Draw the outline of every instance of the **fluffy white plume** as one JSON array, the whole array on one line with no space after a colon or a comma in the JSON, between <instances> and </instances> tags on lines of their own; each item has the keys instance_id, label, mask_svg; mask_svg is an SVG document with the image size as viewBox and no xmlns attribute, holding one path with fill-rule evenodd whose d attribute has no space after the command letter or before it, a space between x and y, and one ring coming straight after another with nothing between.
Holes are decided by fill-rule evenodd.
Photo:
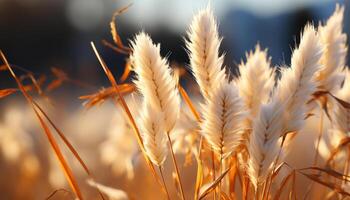
<instances>
[{"instance_id":1,"label":"fluffy white plume","mask_svg":"<svg viewBox=\"0 0 350 200\"><path fill-rule=\"evenodd\" d=\"M133 65L133 69L137 75L137 79L135 83L139 91L144 96L144 102L159 110L164 113L165 129L169 132L174 126L178 117L179 113L180 98L177 88L177 83L167 62L166 59L162 58L160 54L160 44L154 44L149 36L143 32L137 34L132 44L133 53L131 57Z\"/></svg>"},{"instance_id":2,"label":"fluffy white plume","mask_svg":"<svg viewBox=\"0 0 350 200\"><path fill-rule=\"evenodd\" d=\"M203 121L201 125L201 132L206 139L213 148L220 156L225 157L231 154L241 142L242 133L244 132L243 120L246 114L244 106L244 103L240 97L239 97L237 88L232 84L226 83L222 83L218 88L213 94L212 96L203 107Z\"/></svg>"},{"instance_id":3,"label":"fluffy white plume","mask_svg":"<svg viewBox=\"0 0 350 200\"><path fill-rule=\"evenodd\" d=\"M335 10L333 14L327 21L325 25L319 27L319 35L321 43L324 47L324 51L321 60L322 68L317 75L318 86L321 90L332 91L339 88L340 84L343 79L343 76L341 72L345 64L346 59L347 49L346 43L347 37L343 30L344 7L337 5Z\"/></svg>"},{"instance_id":4,"label":"fluffy white plume","mask_svg":"<svg viewBox=\"0 0 350 200\"><path fill-rule=\"evenodd\" d=\"M274 99L273 101L267 104L262 105L259 114L254 118L253 123L253 131L250 137L248 148L249 155L248 166L247 170L251 181L255 187L265 182L268 175L271 171L275 160L278 155L279 151L279 140L281 132L283 125L283 119L284 105L278 99Z\"/></svg>"},{"instance_id":5,"label":"fluffy white plume","mask_svg":"<svg viewBox=\"0 0 350 200\"><path fill-rule=\"evenodd\" d=\"M270 68L270 61L271 59L267 57L267 50L261 50L260 46L257 45L254 52L250 52L246 54L247 59L246 63L241 63L239 66L240 76L237 81L237 85L239 90L240 95L244 100L247 108L249 109L252 116L255 116L259 109L261 103L266 103L269 98L272 89L274 85L274 72L273 68Z\"/></svg>"},{"instance_id":6,"label":"fluffy white plume","mask_svg":"<svg viewBox=\"0 0 350 200\"><path fill-rule=\"evenodd\" d=\"M219 49L221 41L218 34L218 30L217 23L209 6L206 9L199 11L199 13L195 15L190 26L188 33L188 40L186 41L186 45L189 51L190 63L192 71L200 88L202 95L206 98L208 98L218 85L219 86L226 78L225 72L223 68L222 70L224 57L219 55Z\"/></svg>"},{"instance_id":7,"label":"fluffy white plume","mask_svg":"<svg viewBox=\"0 0 350 200\"><path fill-rule=\"evenodd\" d=\"M276 93L281 102L286 102L285 123L285 129L282 134L286 132L299 130L303 125L307 110L306 103L311 97L316 88L316 83L313 77L315 73L319 70L320 66L319 62L322 54L322 46L315 30L311 25L306 25L306 26L302 35L299 47L293 51L291 62L291 68L283 70L281 79L278 86Z\"/></svg>"},{"instance_id":8,"label":"fluffy white plume","mask_svg":"<svg viewBox=\"0 0 350 200\"><path fill-rule=\"evenodd\" d=\"M145 105L142 113L140 119L140 127L145 148L146 152L150 159L155 165L160 166L163 164L166 159L168 153L167 142L167 138L166 133L164 127L164 119L161 111L157 110L157 108L152 108L151 105Z\"/></svg>"},{"instance_id":9,"label":"fluffy white plume","mask_svg":"<svg viewBox=\"0 0 350 200\"><path fill-rule=\"evenodd\" d=\"M303 33L299 47L293 53L291 63L291 68L282 70L282 78L270 102L262 106L259 114L253 120L253 131L250 137L248 148L249 155L248 168L248 173L251 180L255 187L266 180L267 175L271 172L274 162L278 156L279 148L279 139L282 134L286 132L299 130L304 120L306 109L306 104L316 87L315 81L313 80L314 74L320 67L319 62L322 52L321 44L315 30L312 26L307 25Z\"/></svg>"}]
</instances>

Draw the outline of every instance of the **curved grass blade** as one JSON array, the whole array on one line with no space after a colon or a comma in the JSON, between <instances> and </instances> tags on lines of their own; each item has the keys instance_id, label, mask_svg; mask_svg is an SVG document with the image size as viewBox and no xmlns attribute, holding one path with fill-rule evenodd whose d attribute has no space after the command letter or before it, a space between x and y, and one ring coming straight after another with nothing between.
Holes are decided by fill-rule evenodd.
<instances>
[{"instance_id":1,"label":"curved grass blade","mask_svg":"<svg viewBox=\"0 0 350 200\"><path fill-rule=\"evenodd\" d=\"M38 119L42 128L48 139L50 144L54 151L59 161L69 184L77 197L78 198L82 200L83 198L80 189L74 176L71 169L70 168L59 147L54 137L49 128L43 119L40 115L31 97L26 91L24 87L21 82L16 75L9 64L5 56L1 50L0 49L0 54L3 61L6 65L12 76L15 80L20 90L29 104L30 104Z\"/></svg>"},{"instance_id":2,"label":"curved grass blade","mask_svg":"<svg viewBox=\"0 0 350 200\"><path fill-rule=\"evenodd\" d=\"M350 193L346 192L342 187L332 182L329 182L325 180L323 180L317 175L313 174L309 174L301 172L300 173L313 181L322 185L329 188L338 193L342 195L349 196L350 196Z\"/></svg>"},{"instance_id":3,"label":"curved grass blade","mask_svg":"<svg viewBox=\"0 0 350 200\"><path fill-rule=\"evenodd\" d=\"M350 144L350 137L347 137L343 138L335 149L333 150L332 151L326 163L327 167L330 163L341 150L343 148L349 144Z\"/></svg>"},{"instance_id":4,"label":"curved grass blade","mask_svg":"<svg viewBox=\"0 0 350 200\"><path fill-rule=\"evenodd\" d=\"M120 9L113 13L112 19L110 23L110 25L112 37L115 43L119 48L127 53L130 53L131 49L125 46L122 41L121 38L118 33L117 28L116 22L115 18L120 15L127 11L132 5L132 3L130 3L130 4Z\"/></svg>"},{"instance_id":5,"label":"curved grass blade","mask_svg":"<svg viewBox=\"0 0 350 200\"><path fill-rule=\"evenodd\" d=\"M16 92L17 91L19 90L15 88L7 88L9 89L4 89L0 90L0 98L3 98L12 94Z\"/></svg>"},{"instance_id":6,"label":"curved grass blade","mask_svg":"<svg viewBox=\"0 0 350 200\"><path fill-rule=\"evenodd\" d=\"M198 194L199 196L200 189L202 185L203 179L203 169L202 162L199 157L197 152L196 154L195 152L195 156L197 163L197 174L196 178L195 189L194 200L197 200L198 198Z\"/></svg>"},{"instance_id":7,"label":"curved grass blade","mask_svg":"<svg viewBox=\"0 0 350 200\"><path fill-rule=\"evenodd\" d=\"M216 180L210 183L205 185L200 189L199 196L199 200L203 199L205 197L216 188L224 177L230 170L232 168L229 168L223 172Z\"/></svg>"},{"instance_id":8,"label":"curved grass blade","mask_svg":"<svg viewBox=\"0 0 350 200\"><path fill-rule=\"evenodd\" d=\"M295 176L295 170L292 171L292 172L285 177L280 185L280 186L276 192L276 193L273 199L276 200L280 199L280 197L282 193L284 188L290 179L294 176Z\"/></svg>"}]
</instances>

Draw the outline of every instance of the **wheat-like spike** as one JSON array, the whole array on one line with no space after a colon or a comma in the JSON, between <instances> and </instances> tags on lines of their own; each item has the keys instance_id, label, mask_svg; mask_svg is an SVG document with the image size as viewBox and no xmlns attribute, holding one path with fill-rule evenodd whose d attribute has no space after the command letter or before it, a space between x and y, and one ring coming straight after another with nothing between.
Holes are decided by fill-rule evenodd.
<instances>
[{"instance_id":1,"label":"wheat-like spike","mask_svg":"<svg viewBox=\"0 0 350 200\"><path fill-rule=\"evenodd\" d=\"M167 138L164 126L164 120L163 113L158 109L153 107L149 104L143 106L143 111L140 117L140 127L145 148L146 152L150 159L154 164L158 166L162 166L162 165L166 159L168 153L167 142Z\"/></svg>"},{"instance_id":2,"label":"wheat-like spike","mask_svg":"<svg viewBox=\"0 0 350 200\"><path fill-rule=\"evenodd\" d=\"M316 89L316 83L314 79L314 74L321 68L319 63L323 50L316 32L312 25L306 25L306 26L302 35L299 47L293 51L291 62L291 68L283 70L281 78L278 85L278 88L275 95L277 95L281 102L286 102L285 123L284 129L282 133L299 130L303 125L306 114L306 102L310 99L312 94Z\"/></svg>"},{"instance_id":3,"label":"wheat-like spike","mask_svg":"<svg viewBox=\"0 0 350 200\"><path fill-rule=\"evenodd\" d=\"M316 77L318 82L319 89L328 91L332 92L336 89L338 89L343 79L341 71L344 67L346 59L347 49L346 43L347 37L343 30L344 7L342 7L337 4L336 8L332 16L329 18L324 26L320 26L318 31L321 43L324 47L324 51L322 55L321 60L322 67Z\"/></svg>"},{"instance_id":4,"label":"wheat-like spike","mask_svg":"<svg viewBox=\"0 0 350 200\"><path fill-rule=\"evenodd\" d=\"M247 108L249 109L252 116L255 116L257 113L261 104L267 102L270 96L271 91L274 85L274 69L270 67L271 62L271 58L268 58L267 54L267 50L261 50L260 46L256 45L254 53L253 51L246 54L247 61L244 63L242 62L239 66L240 76L237 81L237 85L239 90L240 95L244 100Z\"/></svg>"},{"instance_id":5,"label":"wheat-like spike","mask_svg":"<svg viewBox=\"0 0 350 200\"><path fill-rule=\"evenodd\" d=\"M179 109L180 99L176 81L166 60L160 56L160 44L154 44L149 36L146 33L142 32L137 35L132 43L133 54L132 54L131 58L133 65L133 69L137 76L135 83L139 91L143 96L146 103L159 110L164 113L165 128L167 132L171 131L175 124L179 114Z\"/></svg>"},{"instance_id":6,"label":"wheat-like spike","mask_svg":"<svg viewBox=\"0 0 350 200\"><path fill-rule=\"evenodd\" d=\"M246 114L243 100L239 96L238 91L235 85L225 82L218 87L214 92L211 98L202 106L203 112L203 121L201 124L201 132L217 154L222 158L224 158L232 153L241 142L241 137L244 130L243 121Z\"/></svg>"},{"instance_id":7,"label":"wheat-like spike","mask_svg":"<svg viewBox=\"0 0 350 200\"><path fill-rule=\"evenodd\" d=\"M266 181L268 174L270 174L275 160L278 155L279 151L279 140L280 136L283 126L283 113L286 106L277 98L268 103L262 105L260 111L254 119L253 122L253 131L250 136L248 147L249 157L248 163L247 170L249 177L255 188L255 189Z\"/></svg>"},{"instance_id":8,"label":"wheat-like spike","mask_svg":"<svg viewBox=\"0 0 350 200\"><path fill-rule=\"evenodd\" d=\"M338 105L334 107L333 113L334 117L333 118L333 122L334 128L346 134L346 133L350 132L350 110L338 104ZM343 73L345 73L345 80L343 84L343 87L337 92L336 96L341 99L347 102L350 102L350 73L349 69L345 69Z\"/></svg>"},{"instance_id":9,"label":"wheat-like spike","mask_svg":"<svg viewBox=\"0 0 350 200\"><path fill-rule=\"evenodd\" d=\"M202 95L207 99L219 84L226 80L225 70L223 68L223 64L224 56L219 56L219 49L221 41L221 37L219 39L217 23L214 17L210 5L207 8L200 11L194 17L191 23L190 27L188 31L188 40L186 41L186 45L189 52L190 63L193 74L200 88Z\"/></svg>"}]
</instances>

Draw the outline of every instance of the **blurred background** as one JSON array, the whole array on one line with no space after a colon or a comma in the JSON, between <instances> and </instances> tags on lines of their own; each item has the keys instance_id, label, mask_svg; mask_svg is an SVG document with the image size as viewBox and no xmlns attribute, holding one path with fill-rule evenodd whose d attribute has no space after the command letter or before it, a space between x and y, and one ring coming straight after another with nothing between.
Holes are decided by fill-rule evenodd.
<instances>
[{"instance_id":1,"label":"blurred background","mask_svg":"<svg viewBox=\"0 0 350 200\"><path fill-rule=\"evenodd\" d=\"M152 185L152 177L144 174L144 165L137 164L143 161L139 154L132 133L120 136L127 133L123 118L111 103L88 111L81 105L83 101L78 99L79 96L97 91L101 86L110 86L90 46L90 41L94 41L101 54L116 76L120 77L125 63L125 56L119 54L100 43L103 39L112 42L109 25L113 12L133 2L127 13L117 17L118 30L125 45L139 31L144 30L150 34L155 42L161 43L162 55L167 56L170 62L183 66L188 66L188 59L185 49L184 39L193 14L207 5L208 0L133 0L0 0L0 47L5 53L11 64L33 71L36 75L49 74L52 67L61 69L68 74L71 79L86 83L90 87L80 87L75 84L66 84L48 95L53 99L53 108L43 99L38 100L55 122L64 132L76 148L101 183L130 192L137 187L139 199L152 199L152 193L159 192L157 186ZM226 53L225 63L233 72L244 57L246 51L252 50L257 43L268 50L273 65L290 64L291 51L299 41L300 31L309 20L316 24L326 19L334 12L336 2L345 5L344 29L348 36L350 32L350 0L212 0L211 4L218 19L220 34L223 38L221 51ZM69 188L48 143L33 114L19 93L0 100L0 199L43 199L59 188ZM81 184L85 184L84 194L91 192L91 188L87 189L85 181L86 177L69 152L65 154L77 175ZM0 71L0 89L16 86L8 72ZM195 170L188 168L183 176L194 181ZM62 191L55 195L56 199L70 198L69 192ZM171 182L171 172L165 177ZM303 151L299 156L312 153ZM146 184L146 188L140 188L141 183ZM55 77L48 77L48 82ZM134 181L127 181L133 176Z\"/></svg>"},{"instance_id":2,"label":"blurred background","mask_svg":"<svg viewBox=\"0 0 350 200\"><path fill-rule=\"evenodd\" d=\"M123 57L108 48L101 45L102 38L111 41L109 25L113 11L132 3L134 4L126 13L117 18L118 27L124 43L128 44L128 40L134 36L138 31L143 30L151 34L154 40L161 43L163 54L169 57L170 62L175 61L181 65L189 63L184 48L184 37L193 13L207 5L207 0L190 1L186 0L138 0L134 1L122 0L0 0L0 47L5 52L12 63L37 72L45 71L53 66L61 68L75 78L95 84L105 79L97 67L98 63L91 49L89 42L95 41L111 68L117 69L124 61ZM307 21L313 21L316 25L321 20L325 20L331 14L335 7L335 2L343 3L347 9L350 2L346 0L334 1L328 0L224 0L211 2L219 22L220 33L223 38L222 51L227 53L226 65L234 69L244 56L246 51L253 49L256 43L260 43L263 48L268 47L274 65L289 64L291 51L298 41L300 31ZM345 9L345 30L348 34L350 30L350 10ZM0 83L4 83L6 78L1 77Z\"/></svg>"}]
</instances>

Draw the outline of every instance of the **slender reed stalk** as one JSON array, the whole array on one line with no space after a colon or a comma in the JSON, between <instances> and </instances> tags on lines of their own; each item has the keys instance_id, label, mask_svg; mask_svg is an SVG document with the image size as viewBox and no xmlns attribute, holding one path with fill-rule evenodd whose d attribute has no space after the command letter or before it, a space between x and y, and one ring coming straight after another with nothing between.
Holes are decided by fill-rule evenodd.
<instances>
[{"instance_id":1,"label":"slender reed stalk","mask_svg":"<svg viewBox=\"0 0 350 200\"><path fill-rule=\"evenodd\" d=\"M170 198L169 191L168 191L164 177L164 174L161 166L158 166L160 173L164 186L166 192L167 198L169 200L170 200Z\"/></svg>"},{"instance_id":2,"label":"slender reed stalk","mask_svg":"<svg viewBox=\"0 0 350 200\"><path fill-rule=\"evenodd\" d=\"M46 123L44 121L36 107L31 96L27 93L23 85L11 67L5 56L1 50L0 51L1 60L5 63L12 76L15 80L18 86L26 100L31 106L41 126L44 131L55 154L62 168L62 170L67 179L68 182L75 194L78 199L82 200L84 199L81 192L80 188L72 171L63 155L61 150L58 145L58 144Z\"/></svg>"},{"instance_id":3,"label":"slender reed stalk","mask_svg":"<svg viewBox=\"0 0 350 200\"><path fill-rule=\"evenodd\" d=\"M214 181L216 180L216 174L215 170L216 172L215 161L215 154L213 150L212 149L211 153L212 167L211 165L213 179L211 180ZM216 193L217 189L214 191L213 198L215 200L216 200L216 195L217 197Z\"/></svg>"},{"instance_id":4,"label":"slender reed stalk","mask_svg":"<svg viewBox=\"0 0 350 200\"><path fill-rule=\"evenodd\" d=\"M346 162L344 166L343 173L344 175L348 175L349 174L349 170L350 154L350 148L347 148L346 157L347 157ZM344 180L342 181L342 185L344 185L348 182L345 180Z\"/></svg>"},{"instance_id":5,"label":"slender reed stalk","mask_svg":"<svg viewBox=\"0 0 350 200\"><path fill-rule=\"evenodd\" d=\"M319 152L319 148L321 140L323 134L324 124L324 113L322 112L321 111L320 116L319 130L318 134L319 133L317 138L316 145L315 153L313 161L313 166L317 166L318 162L319 153L317 152Z\"/></svg>"}]
</instances>

